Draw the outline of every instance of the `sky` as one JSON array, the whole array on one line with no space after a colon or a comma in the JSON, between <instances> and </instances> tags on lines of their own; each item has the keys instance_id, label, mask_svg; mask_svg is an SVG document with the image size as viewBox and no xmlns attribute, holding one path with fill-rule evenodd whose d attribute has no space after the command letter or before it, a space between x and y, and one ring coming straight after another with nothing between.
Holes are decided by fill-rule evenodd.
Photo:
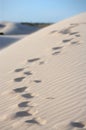
<instances>
[{"instance_id":1,"label":"sky","mask_svg":"<svg viewBox=\"0 0 86 130\"><path fill-rule=\"evenodd\" d=\"M22 22L50 22L50 23L59 21L75 15L83 12L86 12L86 0L0 0L0 21L5 21Z\"/></svg>"}]
</instances>

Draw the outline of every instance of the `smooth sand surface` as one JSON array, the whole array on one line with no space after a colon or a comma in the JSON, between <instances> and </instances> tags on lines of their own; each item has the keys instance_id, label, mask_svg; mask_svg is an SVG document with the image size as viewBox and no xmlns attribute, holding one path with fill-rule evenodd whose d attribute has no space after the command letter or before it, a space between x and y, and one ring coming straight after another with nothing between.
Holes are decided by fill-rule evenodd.
<instances>
[{"instance_id":1,"label":"smooth sand surface","mask_svg":"<svg viewBox=\"0 0 86 130\"><path fill-rule=\"evenodd\" d=\"M58 23L50 26L35 33L30 35L16 43L0 51L0 130L59 130L86 130L86 71L86 12L76 16Z\"/></svg>"}]
</instances>

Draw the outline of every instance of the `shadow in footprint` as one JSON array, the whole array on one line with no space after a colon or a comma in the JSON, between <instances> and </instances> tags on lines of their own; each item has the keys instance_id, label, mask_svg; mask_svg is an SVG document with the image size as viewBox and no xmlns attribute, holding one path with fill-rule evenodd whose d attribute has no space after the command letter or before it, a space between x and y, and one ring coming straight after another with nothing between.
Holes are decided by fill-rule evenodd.
<instances>
[{"instance_id":1,"label":"shadow in footprint","mask_svg":"<svg viewBox=\"0 0 86 130\"><path fill-rule=\"evenodd\" d=\"M29 59L28 62L30 63L40 60L40 58L36 58L32 59Z\"/></svg>"},{"instance_id":2,"label":"shadow in footprint","mask_svg":"<svg viewBox=\"0 0 86 130\"><path fill-rule=\"evenodd\" d=\"M31 75L33 74L29 71L23 73L26 75Z\"/></svg>"},{"instance_id":3,"label":"shadow in footprint","mask_svg":"<svg viewBox=\"0 0 86 130\"><path fill-rule=\"evenodd\" d=\"M20 82L26 77L18 77L20 78L15 78L14 81L16 82Z\"/></svg>"},{"instance_id":4,"label":"shadow in footprint","mask_svg":"<svg viewBox=\"0 0 86 130\"><path fill-rule=\"evenodd\" d=\"M80 37L80 34L74 36L79 37Z\"/></svg>"},{"instance_id":5,"label":"shadow in footprint","mask_svg":"<svg viewBox=\"0 0 86 130\"><path fill-rule=\"evenodd\" d=\"M59 33L64 34L69 34L70 32L70 28L66 28L68 29L64 29L59 32Z\"/></svg>"},{"instance_id":6,"label":"shadow in footprint","mask_svg":"<svg viewBox=\"0 0 86 130\"><path fill-rule=\"evenodd\" d=\"M72 32L68 35L74 35L80 33L78 32Z\"/></svg>"},{"instance_id":7,"label":"shadow in footprint","mask_svg":"<svg viewBox=\"0 0 86 130\"><path fill-rule=\"evenodd\" d=\"M40 61L39 64L40 65L44 64L45 62L44 61Z\"/></svg>"},{"instance_id":8,"label":"shadow in footprint","mask_svg":"<svg viewBox=\"0 0 86 130\"><path fill-rule=\"evenodd\" d=\"M17 105L20 107L28 107L28 105L29 101L24 101L26 102L22 102Z\"/></svg>"},{"instance_id":9,"label":"shadow in footprint","mask_svg":"<svg viewBox=\"0 0 86 130\"><path fill-rule=\"evenodd\" d=\"M26 87L20 87L22 88L17 88L13 90L17 93L21 93L23 92L28 88Z\"/></svg>"},{"instance_id":10,"label":"shadow in footprint","mask_svg":"<svg viewBox=\"0 0 86 130\"><path fill-rule=\"evenodd\" d=\"M78 41L73 41L75 42L71 42L71 44L78 44Z\"/></svg>"},{"instance_id":11,"label":"shadow in footprint","mask_svg":"<svg viewBox=\"0 0 86 130\"><path fill-rule=\"evenodd\" d=\"M83 123L79 122L71 122L71 126L75 127L82 128L85 126Z\"/></svg>"},{"instance_id":12,"label":"shadow in footprint","mask_svg":"<svg viewBox=\"0 0 86 130\"><path fill-rule=\"evenodd\" d=\"M59 51L57 52L52 53L52 55L57 55L61 52Z\"/></svg>"},{"instance_id":13,"label":"shadow in footprint","mask_svg":"<svg viewBox=\"0 0 86 130\"><path fill-rule=\"evenodd\" d=\"M72 40L74 39L72 37L71 39L67 39L63 40L63 43L66 43L71 41Z\"/></svg>"},{"instance_id":14,"label":"shadow in footprint","mask_svg":"<svg viewBox=\"0 0 86 130\"><path fill-rule=\"evenodd\" d=\"M33 98L35 96L33 96L29 93L25 94L23 94L22 97L27 98Z\"/></svg>"},{"instance_id":15,"label":"shadow in footprint","mask_svg":"<svg viewBox=\"0 0 86 130\"><path fill-rule=\"evenodd\" d=\"M52 50L58 50L64 48L62 46L60 47L53 47Z\"/></svg>"},{"instance_id":16,"label":"shadow in footprint","mask_svg":"<svg viewBox=\"0 0 86 130\"><path fill-rule=\"evenodd\" d=\"M57 30L52 31L50 32L51 34L57 32Z\"/></svg>"},{"instance_id":17,"label":"shadow in footprint","mask_svg":"<svg viewBox=\"0 0 86 130\"><path fill-rule=\"evenodd\" d=\"M33 119L25 121L26 123L35 124L36 124L40 125L38 121L35 120L37 119Z\"/></svg>"},{"instance_id":18,"label":"shadow in footprint","mask_svg":"<svg viewBox=\"0 0 86 130\"><path fill-rule=\"evenodd\" d=\"M24 70L24 68L18 68L20 69L15 69L15 72L20 72Z\"/></svg>"},{"instance_id":19,"label":"shadow in footprint","mask_svg":"<svg viewBox=\"0 0 86 130\"><path fill-rule=\"evenodd\" d=\"M31 114L26 111L18 111L20 112L16 112L14 116L15 118L22 117L31 116Z\"/></svg>"},{"instance_id":20,"label":"shadow in footprint","mask_svg":"<svg viewBox=\"0 0 86 130\"><path fill-rule=\"evenodd\" d=\"M34 80L35 83L41 83L43 81L39 80Z\"/></svg>"}]
</instances>

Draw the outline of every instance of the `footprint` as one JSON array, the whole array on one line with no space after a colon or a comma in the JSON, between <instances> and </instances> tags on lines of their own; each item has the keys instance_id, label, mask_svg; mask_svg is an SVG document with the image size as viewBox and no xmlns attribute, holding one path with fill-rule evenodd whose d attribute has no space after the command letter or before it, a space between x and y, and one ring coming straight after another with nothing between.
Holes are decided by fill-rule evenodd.
<instances>
[{"instance_id":1,"label":"footprint","mask_svg":"<svg viewBox=\"0 0 86 130\"><path fill-rule=\"evenodd\" d=\"M78 32L72 32L68 35L74 35L80 33Z\"/></svg>"},{"instance_id":2,"label":"footprint","mask_svg":"<svg viewBox=\"0 0 86 130\"><path fill-rule=\"evenodd\" d=\"M70 26L69 28L61 30L59 33L64 34L69 34L70 32Z\"/></svg>"},{"instance_id":3,"label":"footprint","mask_svg":"<svg viewBox=\"0 0 86 130\"><path fill-rule=\"evenodd\" d=\"M26 111L18 111L20 112L16 112L14 116L14 118L23 117L31 116L31 114Z\"/></svg>"},{"instance_id":4,"label":"footprint","mask_svg":"<svg viewBox=\"0 0 86 130\"><path fill-rule=\"evenodd\" d=\"M52 53L52 55L57 55L61 52L59 51Z\"/></svg>"},{"instance_id":5,"label":"footprint","mask_svg":"<svg viewBox=\"0 0 86 130\"><path fill-rule=\"evenodd\" d=\"M26 93L28 94L23 94L22 97L27 98L33 98L34 96L30 93Z\"/></svg>"},{"instance_id":6,"label":"footprint","mask_svg":"<svg viewBox=\"0 0 86 130\"><path fill-rule=\"evenodd\" d=\"M80 34L74 36L79 37L80 37Z\"/></svg>"},{"instance_id":7,"label":"footprint","mask_svg":"<svg viewBox=\"0 0 86 130\"><path fill-rule=\"evenodd\" d=\"M79 23L72 23L69 25L74 25L75 27L79 25Z\"/></svg>"},{"instance_id":8,"label":"footprint","mask_svg":"<svg viewBox=\"0 0 86 130\"><path fill-rule=\"evenodd\" d=\"M31 75L33 74L29 71L23 73L26 75Z\"/></svg>"},{"instance_id":9,"label":"footprint","mask_svg":"<svg viewBox=\"0 0 86 130\"><path fill-rule=\"evenodd\" d=\"M69 42L74 39L72 37L71 39L67 39L63 40L63 43Z\"/></svg>"},{"instance_id":10,"label":"footprint","mask_svg":"<svg viewBox=\"0 0 86 130\"><path fill-rule=\"evenodd\" d=\"M56 98L50 97L45 98L48 99L54 99Z\"/></svg>"},{"instance_id":11,"label":"footprint","mask_svg":"<svg viewBox=\"0 0 86 130\"><path fill-rule=\"evenodd\" d=\"M14 81L16 82L20 82L26 77L17 77L19 78L15 78Z\"/></svg>"},{"instance_id":12,"label":"footprint","mask_svg":"<svg viewBox=\"0 0 86 130\"><path fill-rule=\"evenodd\" d=\"M64 48L62 46L60 47L53 47L52 50L58 50Z\"/></svg>"},{"instance_id":13,"label":"footprint","mask_svg":"<svg viewBox=\"0 0 86 130\"><path fill-rule=\"evenodd\" d=\"M35 83L41 83L43 81L39 80L34 80Z\"/></svg>"},{"instance_id":14,"label":"footprint","mask_svg":"<svg viewBox=\"0 0 86 130\"><path fill-rule=\"evenodd\" d=\"M35 58L33 59L29 59L28 61L29 63L34 62L40 60L40 58Z\"/></svg>"},{"instance_id":15,"label":"footprint","mask_svg":"<svg viewBox=\"0 0 86 130\"><path fill-rule=\"evenodd\" d=\"M20 87L22 88L17 88L13 90L17 93L19 93L24 92L27 88L28 87Z\"/></svg>"},{"instance_id":16,"label":"footprint","mask_svg":"<svg viewBox=\"0 0 86 130\"><path fill-rule=\"evenodd\" d=\"M33 118L33 119L25 121L27 123L33 124L37 124L40 125L38 121L35 121L37 120Z\"/></svg>"},{"instance_id":17,"label":"footprint","mask_svg":"<svg viewBox=\"0 0 86 130\"><path fill-rule=\"evenodd\" d=\"M24 70L24 68L18 68L20 69L15 69L15 72L20 72Z\"/></svg>"},{"instance_id":18,"label":"footprint","mask_svg":"<svg viewBox=\"0 0 86 130\"><path fill-rule=\"evenodd\" d=\"M39 64L40 65L44 64L45 62L44 61L40 61Z\"/></svg>"},{"instance_id":19,"label":"footprint","mask_svg":"<svg viewBox=\"0 0 86 130\"><path fill-rule=\"evenodd\" d=\"M73 41L75 42L71 42L71 44L78 44L80 42L77 41Z\"/></svg>"},{"instance_id":20,"label":"footprint","mask_svg":"<svg viewBox=\"0 0 86 130\"><path fill-rule=\"evenodd\" d=\"M29 101L24 101L26 102L22 102L17 105L20 107L28 107L28 105Z\"/></svg>"},{"instance_id":21,"label":"footprint","mask_svg":"<svg viewBox=\"0 0 86 130\"><path fill-rule=\"evenodd\" d=\"M43 119L42 120L39 116L38 118L34 118L30 120L24 121L27 123L36 124L41 125L45 125L47 121Z\"/></svg>"},{"instance_id":22,"label":"footprint","mask_svg":"<svg viewBox=\"0 0 86 130\"><path fill-rule=\"evenodd\" d=\"M52 31L49 33L54 33L58 31L56 30Z\"/></svg>"},{"instance_id":23,"label":"footprint","mask_svg":"<svg viewBox=\"0 0 86 130\"><path fill-rule=\"evenodd\" d=\"M71 122L71 126L75 127L82 128L85 126L82 122Z\"/></svg>"}]
</instances>

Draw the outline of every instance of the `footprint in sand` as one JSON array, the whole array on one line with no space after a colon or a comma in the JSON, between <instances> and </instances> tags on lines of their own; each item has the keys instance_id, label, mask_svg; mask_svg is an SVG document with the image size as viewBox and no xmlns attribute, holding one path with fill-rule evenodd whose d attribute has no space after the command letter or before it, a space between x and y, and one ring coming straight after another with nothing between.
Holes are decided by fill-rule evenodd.
<instances>
[{"instance_id":1,"label":"footprint in sand","mask_svg":"<svg viewBox=\"0 0 86 130\"><path fill-rule=\"evenodd\" d=\"M70 32L70 27L65 29L64 29L59 32L60 33L66 35L64 34L69 34Z\"/></svg>"},{"instance_id":2,"label":"footprint in sand","mask_svg":"<svg viewBox=\"0 0 86 130\"><path fill-rule=\"evenodd\" d=\"M52 53L52 55L57 55L61 52L59 51L57 52Z\"/></svg>"},{"instance_id":3,"label":"footprint in sand","mask_svg":"<svg viewBox=\"0 0 86 130\"><path fill-rule=\"evenodd\" d=\"M16 82L20 82L26 77L17 77L19 78L15 78L14 81Z\"/></svg>"},{"instance_id":4,"label":"footprint in sand","mask_svg":"<svg viewBox=\"0 0 86 130\"><path fill-rule=\"evenodd\" d=\"M24 73L24 74L30 76L28 75L32 75L33 74L29 71L25 72Z\"/></svg>"},{"instance_id":5,"label":"footprint in sand","mask_svg":"<svg viewBox=\"0 0 86 130\"><path fill-rule=\"evenodd\" d=\"M27 123L40 125L45 125L47 121L39 117L38 118L34 118L30 120L24 121Z\"/></svg>"},{"instance_id":6,"label":"footprint in sand","mask_svg":"<svg viewBox=\"0 0 86 130\"><path fill-rule=\"evenodd\" d=\"M40 65L44 64L45 62L44 61L40 61L39 64Z\"/></svg>"},{"instance_id":7,"label":"footprint in sand","mask_svg":"<svg viewBox=\"0 0 86 130\"><path fill-rule=\"evenodd\" d=\"M80 37L80 34L78 34L74 36L79 37Z\"/></svg>"},{"instance_id":8,"label":"footprint in sand","mask_svg":"<svg viewBox=\"0 0 86 130\"><path fill-rule=\"evenodd\" d=\"M28 107L28 105L29 101L25 101L20 103L19 102L18 107Z\"/></svg>"},{"instance_id":9,"label":"footprint in sand","mask_svg":"<svg viewBox=\"0 0 86 130\"><path fill-rule=\"evenodd\" d=\"M82 128L86 126L81 122L72 122L69 124L73 127Z\"/></svg>"},{"instance_id":10,"label":"footprint in sand","mask_svg":"<svg viewBox=\"0 0 86 130\"><path fill-rule=\"evenodd\" d=\"M20 112L16 112L14 116L14 118L23 117L31 116L33 114L31 114L27 111L18 111Z\"/></svg>"},{"instance_id":11,"label":"footprint in sand","mask_svg":"<svg viewBox=\"0 0 86 130\"><path fill-rule=\"evenodd\" d=\"M15 69L15 72L20 72L24 70L24 68L18 68L20 69Z\"/></svg>"},{"instance_id":12,"label":"footprint in sand","mask_svg":"<svg viewBox=\"0 0 86 130\"><path fill-rule=\"evenodd\" d=\"M23 94L22 97L26 98L30 99L28 98L33 98L34 96L30 93L25 93L27 94Z\"/></svg>"},{"instance_id":13,"label":"footprint in sand","mask_svg":"<svg viewBox=\"0 0 86 130\"><path fill-rule=\"evenodd\" d=\"M69 33L69 35L74 35L80 33L78 32L73 32Z\"/></svg>"},{"instance_id":14,"label":"footprint in sand","mask_svg":"<svg viewBox=\"0 0 86 130\"><path fill-rule=\"evenodd\" d=\"M63 46L58 46L60 47L53 47L52 50L59 50L63 48Z\"/></svg>"},{"instance_id":15,"label":"footprint in sand","mask_svg":"<svg viewBox=\"0 0 86 130\"><path fill-rule=\"evenodd\" d=\"M75 27L79 25L79 23L71 23L70 25L76 26Z\"/></svg>"},{"instance_id":16,"label":"footprint in sand","mask_svg":"<svg viewBox=\"0 0 86 130\"><path fill-rule=\"evenodd\" d=\"M35 83L41 83L43 81L39 80L34 80Z\"/></svg>"},{"instance_id":17,"label":"footprint in sand","mask_svg":"<svg viewBox=\"0 0 86 130\"><path fill-rule=\"evenodd\" d=\"M24 92L27 88L28 87L22 87L18 88L14 89L14 90L16 93L20 93Z\"/></svg>"},{"instance_id":18,"label":"footprint in sand","mask_svg":"<svg viewBox=\"0 0 86 130\"><path fill-rule=\"evenodd\" d=\"M79 41L74 41L70 43L73 44L78 44L76 45L80 44Z\"/></svg>"},{"instance_id":19,"label":"footprint in sand","mask_svg":"<svg viewBox=\"0 0 86 130\"><path fill-rule=\"evenodd\" d=\"M54 47L52 48L53 52L52 55L56 55L60 53L62 48L64 47L62 46L58 46L60 47Z\"/></svg>"},{"instance_id":20,"label":"footprint in sand","mask_svg":"<svg viewBox=\"0 0 86 130\"><path fill-rule=\"evenodd\" d=\"M57 32L57 30L54 30L50 32L52 34Z\"/></svg>"},{"instance_id":21,"label":"footprint in sand","mask_svg":"<svg viewBox=\"0 0 86 130\"><path fill-rule=\"evenodd\" d=\"M74 39L72 38L68 39L63 40L63 43L66 43L71 41L72 40Z\"/></svg>"},{"instance_id":22,"label":"footprint in sand","mask_svg":"<svg viewBox=\"0 0 86 130\"><path fill-rule=\"evenodd\" d=\"M41 59L39 58L35 58L33 59L29 59L28 62L30 63L35 62Z\"/></svg>"}]
</instances>

